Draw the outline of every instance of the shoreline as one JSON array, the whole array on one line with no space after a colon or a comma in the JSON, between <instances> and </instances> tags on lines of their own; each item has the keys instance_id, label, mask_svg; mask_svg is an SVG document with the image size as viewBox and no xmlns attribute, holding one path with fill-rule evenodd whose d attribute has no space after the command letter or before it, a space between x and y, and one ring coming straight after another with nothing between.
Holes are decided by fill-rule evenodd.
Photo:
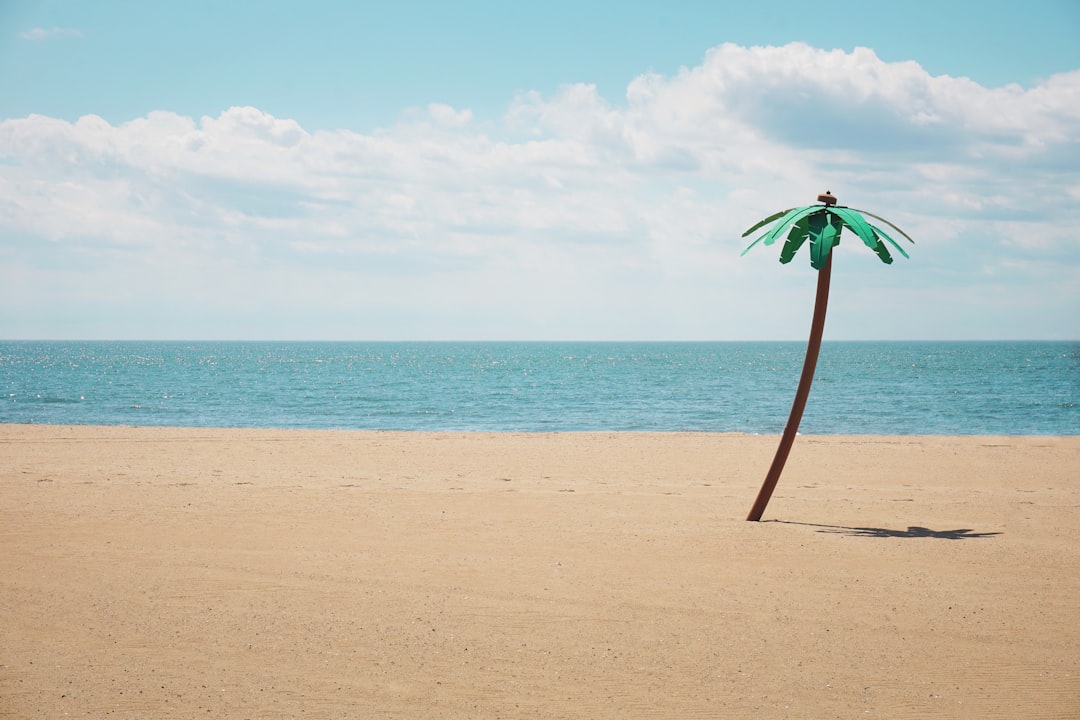
<instances>
[{"instance_id":1,"label":"shoreline","mask_svg":"<svg viewBox=\"0 0 1080 720\"><path fill-rule=\"evenodd\" d=\"M779 438L783 431L764 433L747 431L667 430L588 429L584 430L470 430L456 429L438 430L416 429L383 429L336 427L221 426L189 425L71 423L32 423L0 422L0 440L4 440L2 428L25 429L120 429L130 431L193 431L271 433L344 433L367 434L435 435L528 435L532 436L553 435L621 435L660 436L683 435L754 437ZM1062 439L1080 438L1080 432L1069 434L952 433L943 434L927 433L826 433L804 432L800 430L796 437L821 438L996 438L1021 439L1025 438Z\"/></svg>"},{"instance_id":2,"label":"shoreline","mask_svg":"<svg viewBox=\"0 0 1080 720\"><path fill-rule=\"evenodd\" d=\"M1080 436L951 436L801 435L762 522L743 521L772 458L778 435L694 432L463 432L185 428L77 425L0 425L0 604L6 619L0 634L0 718L110 713L113 717L342 717L482 718L719 717L1063 717L1080 707L1080 641L1075 598L1080 595Z\"/></svg>"}]
</instances>

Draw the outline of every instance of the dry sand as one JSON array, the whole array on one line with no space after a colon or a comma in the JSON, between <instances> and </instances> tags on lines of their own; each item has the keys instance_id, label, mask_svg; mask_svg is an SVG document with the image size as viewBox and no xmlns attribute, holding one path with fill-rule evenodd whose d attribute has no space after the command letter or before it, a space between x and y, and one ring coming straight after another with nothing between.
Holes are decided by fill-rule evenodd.
<instances>
[{"instance_id":1,"label":"dry sand","mask_svg":"<svg viewBox=\"0 0 1080 720\"><path fill-rule=\"evenodd\" d=\"M744 522L778 438L727 434L454 434L127 428L0 425L0 717L189 718L1080 718L1080 438L801 436L762 523Z\"/></svg>"}]
</instances>

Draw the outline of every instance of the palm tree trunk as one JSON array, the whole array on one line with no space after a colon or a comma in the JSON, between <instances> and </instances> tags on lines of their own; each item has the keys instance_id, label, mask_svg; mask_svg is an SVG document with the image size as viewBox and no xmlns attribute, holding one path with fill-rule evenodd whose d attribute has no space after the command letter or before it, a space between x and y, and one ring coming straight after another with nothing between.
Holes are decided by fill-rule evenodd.
<instances>
[{"instance_id":1,"label":"palm tree trunk","mask_svg":"<svg viewBox=\"0 0 1080 720\"><path fill-rule=\"evenodd\" d=\"M830 252L823 267L819 270L813 319L802 372L787 424L770 468L747 519L749 521L759 521L771 497L785 464L796 435L809 394L820 349L826 315L833 253Z\"/></svg>"}]
</instances>

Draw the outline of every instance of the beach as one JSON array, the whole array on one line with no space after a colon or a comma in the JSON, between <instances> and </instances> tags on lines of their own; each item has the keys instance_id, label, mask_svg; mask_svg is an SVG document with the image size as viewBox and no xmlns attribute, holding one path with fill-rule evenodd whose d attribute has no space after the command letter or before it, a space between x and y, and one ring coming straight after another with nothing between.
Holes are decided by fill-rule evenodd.
<instances>
[{"instance_id":1,"label":"beach","mask_svg":"<svg viewBox=\"0 0 1080 720\"><path fill-rule=\"evenodd\" d=\"M0 718L149 718L1059 718L1080 717L1080 437L922 436L799 436L762 523L744 521L773 455L778 436L711 433L452 433L16 425L0 428Z\"/></svg>"}]
</instances>

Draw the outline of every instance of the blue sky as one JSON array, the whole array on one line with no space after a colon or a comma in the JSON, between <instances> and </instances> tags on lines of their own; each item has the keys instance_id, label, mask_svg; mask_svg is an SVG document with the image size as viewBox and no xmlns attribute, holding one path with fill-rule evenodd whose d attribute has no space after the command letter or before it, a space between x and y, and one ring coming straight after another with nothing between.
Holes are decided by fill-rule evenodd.
<instances>
[{"instance_id":1,"label":"blue sky","mask_svg":"<svg viewBox=\"0 0 1080 720\"><path fill-rule=\"evenodd\" d=\"M766 248L740 258L742 229L775 210L811 202L822 189L894 221L916 238L911 259L883 267L852 237L840 246L826 336L833 339L1080 338L1080 243L1073 232L1080 215L1080 5L1076 1L871 3L565 2L100 2L7 0L0 13L0 338L459 339L797 339L806 336L815 279L805 257L783 267Z\"/></svg>"}]
</instances>

